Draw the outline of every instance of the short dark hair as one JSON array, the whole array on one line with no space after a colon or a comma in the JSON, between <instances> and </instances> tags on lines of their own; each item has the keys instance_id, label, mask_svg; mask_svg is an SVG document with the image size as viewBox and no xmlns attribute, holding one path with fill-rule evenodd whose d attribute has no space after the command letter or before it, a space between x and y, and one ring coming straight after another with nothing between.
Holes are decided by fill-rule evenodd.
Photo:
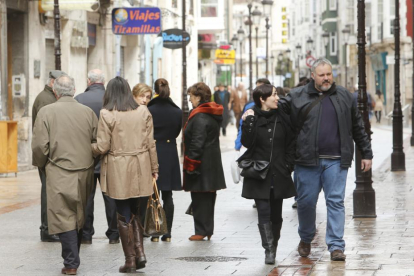
<instances>
[{"instance_id":1,"label":"short dark hair","mask_svg":"<svg viewBox=\"0 0 414 276\"><path fill-rule=\"evenodd\" d=\"M210 102L211 100L211 91L209 87L204 83L202 82L198 82L188 88L187 93L190 94L194 94L192 95L201 97L201 101L204 102Z\"/></svg>"},{"instance_id":2,"label":"short dark hair","mask_svg":"<svg viewBox=\"0 0 414 276\"><path fill-rule=\"evenodd\" d=\"M277 95L281 97L285 97L286 95L286 91L281 87L276 87Z\"/></svg>"},{"instance_id":3,"label":"short dark hair","mask_svg":"<svg viewBox=\"0 0 414 276\"><path fill-rule=\"evenodd\" d=\"M154 86L155 93L159 95L157 96L164 99L169 98L170 94L170 90L168 81L163 78L160 78L155 81Z\"/></svg>"},{"instance_id":4,"label":"short dark hair","mask_svg":"<svg viewBox=\"0 0 414 276\"><path fill-rule=\"evenodd\" d=\"M264 102L268 97L269 97L272 95L274 86L273 86L270 84L263 84L263 85L256 87L253 91L253 98L254 102L257 107L261 108L262 104L260 100L261 97Z\"/></svg>"},{"instance_id":5,"label":"short dark hair","mask_svg":"<svg viewBox=\"0 0 414 276\"><path fill-rule=\"evenodd\" d=\"M104 99L103 108L104 108L110 111L114 110L121 111L127 111L134 110L139 107L134 99L129 85L127 81L121 77L118 76L109 81L104 95Z\"/></svg>"},{"instance_id":6,"label":"short dark hair","mask_svg":"<svg viewBox=\"0 0 414 276\"><path fill-rule=\"evenodd\" d=\"M265 84L269 84L270 85L271 84L269 80L266 78L261 78L256 81L256 86L258 83Z\"/></svg>"}]
</instances>

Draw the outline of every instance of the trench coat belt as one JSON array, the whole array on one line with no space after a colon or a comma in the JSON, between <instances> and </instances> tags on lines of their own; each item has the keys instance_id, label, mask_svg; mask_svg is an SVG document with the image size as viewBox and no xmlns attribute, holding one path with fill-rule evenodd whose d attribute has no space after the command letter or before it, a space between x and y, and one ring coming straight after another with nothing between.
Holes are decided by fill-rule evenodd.
<instances>
[{"instance_id":1,"label":"trench coat belt","mask_svg":"<svg viewBox=\"0 0 414 276\"><path fill-rule=\"evenodd\" d=\"M93 167L94 167L94 163L95 163L93 159L92 163L87 167L77 168L67 168L63 166L58 164L50 158L48 157L49 162L57 167L58 167L64 170L72 172L79 171L85 171Z\"/></svg>"},{"instance_id":2,"label":"trench coat belt","mask_svg":"<svg viewBox=\"0 0 414 276\"><path fill-rule=\"evenodd\" d=\"M119 151L117 150L113 151L109 151L108 154L109 154L116 157L117 156L135 156L148 151L149 150L146 146L145 148L138 149L133 151Z\"/></svg>"}]
</instances>

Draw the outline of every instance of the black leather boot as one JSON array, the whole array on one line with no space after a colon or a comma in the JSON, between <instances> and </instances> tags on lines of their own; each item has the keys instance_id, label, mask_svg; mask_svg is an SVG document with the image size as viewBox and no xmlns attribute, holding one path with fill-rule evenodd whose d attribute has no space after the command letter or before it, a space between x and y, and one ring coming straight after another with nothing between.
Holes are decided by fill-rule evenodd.
<instances>
[{"instance_id":1,"label":"black leather boot","mask_svg":"<svg viewBox=\"0 0 414 276\"><path fill-rule=\"evenodd\" d=\"M274 241L272 228L272 224L270 221L269 223L263 224L258 224L259 231L261 236L262 244L262 245L265 250L265 264L275 264L276 252L276 248L274 244Z\"/></svg>"}]
</instances>

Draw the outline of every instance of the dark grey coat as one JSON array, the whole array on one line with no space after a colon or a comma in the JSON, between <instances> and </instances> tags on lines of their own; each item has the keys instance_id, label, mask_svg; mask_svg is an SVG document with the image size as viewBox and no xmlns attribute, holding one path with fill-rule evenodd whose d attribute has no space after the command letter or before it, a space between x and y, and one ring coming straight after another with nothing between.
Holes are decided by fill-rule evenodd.
<instances>
[{"instance_id":1,"label":"dark grey coat","mask_svg":"<svg viewBox=\"0 0 414 276\"><path fill-rule=\"evenodd\" d=\"M219 133L222 116L208 114L206 113L199 113L189 120L184 132L185 155L184 166L184 183L183 187L185 191L198 192L205 192L214 191L226 188L225 179L222 164L219 137ZM189 167L195 167L195 169L186 170L187 165Z\"/></svg>"},{"instance_id":2,"label":"dark grey coat","mask_svg":"<svg viewBox=\"0 0 414 276\"><path fill-rule=\"evenodd\" d=\"M105 88L103 84L91 84L85 91L85 92L78 95L75 98L78 102L86 106L87 106L93 110L99 120L100 114L100 110L102 109L103 105L103 99L105 92ZM99 175L101 167L101 163L99 160L99 162L95 167L94 173Z\"/></svg>"},{"instance_id":3,"label":"dark grey coat","mask_svg":"<svg viewBox=\"0 0 414 276\"><path fill-rule=\"evenodd\" d=\"M220 125L224 128L226 128L229 122L229 111L228 107L230 99L230 94L229 92L225 90L224 93L224 100L222 101L220 96L219 95L220 92L218 91L217 90L214 94L214 99L215 103L222 105L223 107L222 124Z\"/></svg>"},{"instance_id":4,"label":"dark grey coat","mask_svg":"<svg viewBox=\"0 0 414 276\"><path fill-rule=\"evenodd\" d=\"M337 116L339 128L341 147L341 167L350 167L352 163L354 152L354 142L358 147L362 155L362 159L372 159L373 155L371 147L371 143L365 130L362 118L353 100L352 94L343 87L334 85L329 90L333 93L329 96L335 109ZM307 166L317 166L319 163L318 134L321 112L321 103L318 103L309 113L297 137L296 150L296 164ZM309 84L291 90L288 95L280 100L280 102L286 112L290 113L292 122L297 129L300 124L299 121L302 120L302 115L310 104L319 97L319 92L314 86L313 79Z\"/></svg>"}]
</instances>

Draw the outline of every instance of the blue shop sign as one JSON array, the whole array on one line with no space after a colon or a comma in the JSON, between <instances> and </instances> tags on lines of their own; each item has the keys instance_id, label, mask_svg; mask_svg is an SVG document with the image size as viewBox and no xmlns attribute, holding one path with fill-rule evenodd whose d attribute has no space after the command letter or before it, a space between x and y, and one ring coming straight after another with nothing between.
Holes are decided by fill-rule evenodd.
<instances>
[{"instance_id":1,"label":"blue shop sign","mask_svg":"<svg viewBox=\"0 0 414 276\"><path fill-rule=\"evenodd\" d=\"M112 10L112 29L114 34L125 35L152 34L156 34L160 33L161 29L161 12L159 8L153 7L148 8L116 8Z\"/></svg>"},{"instance_id":2,"label":"blue shop sign","mask_svg":"<svg viewBox=\"0 0 414 276\"><path fill-rule=\"evenodd\" d=\"M190 37L189 33L186 32L181 29L169 29L161 32L158 36L163 38L163 47L170 49L178 49L183 47L183 39L184 41L186 46L188 45L190 41Z\"/></svg>"}]
</instances>

